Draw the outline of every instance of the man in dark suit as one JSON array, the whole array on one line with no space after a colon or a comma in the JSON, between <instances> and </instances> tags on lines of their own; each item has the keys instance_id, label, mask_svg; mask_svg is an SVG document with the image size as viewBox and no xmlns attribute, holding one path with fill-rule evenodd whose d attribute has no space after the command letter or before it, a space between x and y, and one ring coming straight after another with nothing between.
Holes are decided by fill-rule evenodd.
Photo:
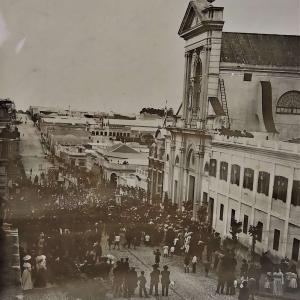
<instances>
[{"instance_id":1,"label":"man in dark suit","mask_svg":"<svg viewBox=\"0 0 300 300\"><path fill-rule=\"evenodd\" d=\"M162 296L168 296L168 293L170 281L170 271L168 271L168 266L166 265L162 268L165 269L161 272L161 276L162 292Z\"/></svg>"},{"instance_id":2,"label":"man in dark suit","mask_svg":"<svg viewBox=\"0 0 300 300\"><path fill-rule=\"evenodd\" d=\"M149 294L152 295L153 289L154 286L155 290L155 295L153 296L158 296L158 287L160 271L158 268L158 267L156 264L151 267L153 267L153 271L150 274L150 290Z\"/></svg>"}]
</instances>

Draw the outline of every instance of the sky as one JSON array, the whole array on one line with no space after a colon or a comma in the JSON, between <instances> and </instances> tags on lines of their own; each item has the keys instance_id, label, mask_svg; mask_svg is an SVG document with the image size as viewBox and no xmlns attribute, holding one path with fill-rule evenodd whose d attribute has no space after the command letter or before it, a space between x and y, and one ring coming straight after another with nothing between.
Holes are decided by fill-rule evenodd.
<instances>
[{"instance_id":1,"label":"sky","mask_svg":"<svg viewBox=\"0 0 300 300\"><path fill-rule=\"evenodd\" d=\"M181 22L188 4L189 0L0 0L0 98L8 97L14 100L18 108L26 109L31 105L66 107L70 106L74 109L101 111L115 111L123 113L137 112L143 107L164 107L167 99L168 106L177 109L180 104L183 92L184 42L177 34ZM225 31L252 32L300 35L300 0L216 0L213 5L224 6Z\"/></svg>"}]
</instances>

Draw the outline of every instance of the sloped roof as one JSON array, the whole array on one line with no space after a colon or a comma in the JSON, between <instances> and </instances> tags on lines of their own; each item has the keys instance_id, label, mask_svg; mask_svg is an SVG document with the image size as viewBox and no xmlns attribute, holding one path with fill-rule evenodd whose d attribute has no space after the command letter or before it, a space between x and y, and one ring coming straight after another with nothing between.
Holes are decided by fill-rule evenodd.
<instances>
[{"instance_id":1,"label":"sloped roof","mask_svg":"<svg viewBox=\"0 0 300 300\"><path fill-rule=\"evenodd\" d=\"M221 62L254 65L278 66L281 67L300 67L300 36L251 33L223 32L222 38L221 57Z\"/></svg>"},{"instance_id":2,"label":"sloped roof","mask_svg":"<svg viewBox=\"0 0 300 300\"><path fill-rule=\"evenodd\" d=\"M108 152L112 152L127 153L139 153L134 149L125 144L120 143L115 145L114 145L108 148Z\"/></svg>"}]
</instances>

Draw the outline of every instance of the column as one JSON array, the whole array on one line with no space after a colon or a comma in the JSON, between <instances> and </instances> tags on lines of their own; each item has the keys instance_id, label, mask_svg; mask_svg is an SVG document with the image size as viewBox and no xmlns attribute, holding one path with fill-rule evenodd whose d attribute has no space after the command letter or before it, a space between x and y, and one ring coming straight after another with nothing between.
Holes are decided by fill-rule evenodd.
<instances>
[{"instance_id":1,"label":"column","mask_svg":"<svg viewBox=\"0 0 300 300\"><path fill-rule=\"evenodd\" d=\"M202 69L203 71L202 76L201 91L200 114L200 118L202 126L202 129L204 129L206 125L207 108L208 104L207 102L208 100L208 83L209 65L210 47L208 46L204 46L203 49L200 54L200 57L202 61L203 65Z\"/></svg>"},{"instance_id":2,"label":"column","mask_svg":"<svg viewBox=\"0 0 300 300\"><path fill-rule=\"evenodd\" d=\"M203 170L204 154L204 147L202 139L201 138L201 144L198 146L198 150L196 154L197 158L196 172L195 185L195 194L193 206L193 217L196 221L197 219L197 212L199 208L201 199L202 191L202 174Z\"/></svg>"},{"instance_id":3,"label":"column","mask_svg":"<svg viewBox=\"0 0 300 300\"><path fill-rule=\"evenodd\" d=\"M187 111L188 103L189 85L189 81L190 73L191 65L190 67L191 56L190 52L185 52L185 64L184 77L183 96L182 103L183 101L183 114L184 124L186 124L187 120Z\"/></svg>"},{"instance_id":4,"label":"column","mask_svg":"<svg viewBox=\"0 0 300 300\"><path fill-rule=\"evenodd\" d=\"M180 163L179 178L178 182L179 186L178 193L178 200L179 198L178 204L178 208L181 209L182 205L183 192L184 176L184 171L185 153L186 149L185 148L185 143L183 142L181 142L180 155Z\"/></svg>"},{"instance_id":5,"label":"column","mask_svg":"<svg viewBox=\"0 0 300 300\"><path fill-rule=\"evenodd\" d=\"M170 148L171 152L170 150L169 168L169 172L168 187L168 195L169 199L173 199L173 187L174 173L175 157L175 153L176 145L175 140L171 140L170 143L171 143Z\"/></svg>"},{"instance_id":6,"label":"column","mask_svg":"<svg viewBox=\"0 0 300 300\"><path fill-rule=\"evenodd\" d=\"M263 230L263 239L262 243L263 251L267 251L268 250L269 242L270 228L271 215L272 207L272 199L274 182L275 172L275 164L273 164L272 169L271 171L270 169L270 173L269 192L269 200L267 212L267 223ZM265 230L266 234L264 234L264 232ZM258 223L254 224L256 226L257 224Z\"/></svg>"},{"instance_id":7,"label":"column","mask_svg":"<svg viewBox=\"0 0 300 300\"><path fill-rule=\"evenodd\" d=\"M286 256L287 252L288 234L289 221L290 217L291 201L292 190L293 180L294 168L292 168L292 172L289 176L288 180L287 195L286 208L287 206L286 212L284 228L283 237L283 246L281 250L282 252L282 257L285 256ZM290 247L292 247L291 245Z\"/></svg>"}]
</instances>

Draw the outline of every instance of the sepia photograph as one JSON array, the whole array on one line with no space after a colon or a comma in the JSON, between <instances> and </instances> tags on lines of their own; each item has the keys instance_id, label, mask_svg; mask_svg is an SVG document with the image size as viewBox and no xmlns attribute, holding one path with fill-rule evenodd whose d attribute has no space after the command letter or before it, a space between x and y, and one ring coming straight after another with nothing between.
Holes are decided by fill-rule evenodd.
<instances>
[{"instance_id":1,"label":"sepia photograph","mask_svg":"<svg viewBox=\"0 0 300 300\"><path fill-rule=\"evenodd\" d=\"M300 300L300 0L0 0L0 300L141 300L145 298L156 300Z\"/></svg>"}]
</instances>

